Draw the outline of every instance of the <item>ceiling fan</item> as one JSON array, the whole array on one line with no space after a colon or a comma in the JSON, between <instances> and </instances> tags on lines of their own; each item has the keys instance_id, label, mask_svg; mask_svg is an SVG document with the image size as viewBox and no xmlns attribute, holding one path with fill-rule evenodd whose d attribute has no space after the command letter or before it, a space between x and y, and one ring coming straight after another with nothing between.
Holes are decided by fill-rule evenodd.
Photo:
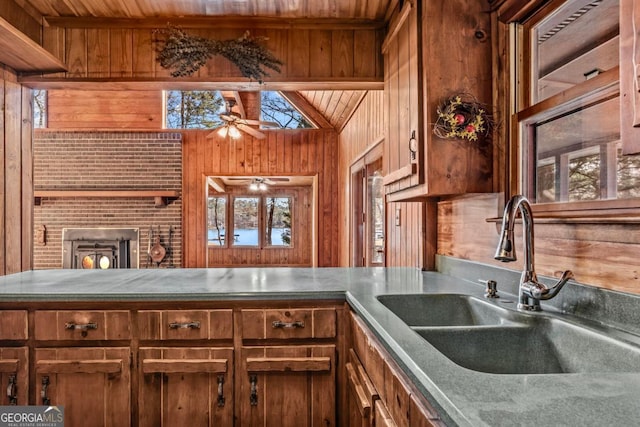
<instances>
[{"instance_id":1,"label":"ceiling fan","mask_svg":"<svg viewBox=\"0 0 640 427\"><path fill-rule=\"evenodd\" d=\"M267 189L267 186L274 185L278 185L279 182L288 182L291 180L286 177L227 177L226 179L229 181L234 181L234 184L243 185L248 185L249 189L254 191L259 190L263 191Z\"/></svg>"},{"instance_id":2,"label":"ceiling fan","mask_svg":"<svg viewBox=\"0 0 640 427\"><path fill-rule=\"evenodd\" d=\"M226 109L225 113L218 115L224 124L216 129L206 137L212 137L214 132L223 137L229 136L234 139L238 139L241 135L240 131L244 132L258 139L264 139L265 135L254 127L251 126L259 126L277 128L281 126L275 122L249 119L243 118L242 115L234 111L233 108L235 105L235 100L231 99L225 101L226 105Z\"/></svg>"}]
</instances>

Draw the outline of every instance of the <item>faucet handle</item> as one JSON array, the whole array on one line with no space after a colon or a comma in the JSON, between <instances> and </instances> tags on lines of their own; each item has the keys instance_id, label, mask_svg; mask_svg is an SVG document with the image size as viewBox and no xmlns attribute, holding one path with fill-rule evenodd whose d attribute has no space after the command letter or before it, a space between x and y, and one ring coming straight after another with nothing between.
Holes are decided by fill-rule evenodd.
<instances>
[{"instance_id":1,"label":"faucet handle","mask_svg":"<svg viewBox=\"0 0 640 427\"><path fill-rule=\"evenodd\" d=\"M499 296L497 293L497 282L494 280L485 280L479 279L479 282L484 283L486 284L485 297L488 298L499 298Z\"/></svg>"}]
</instances>

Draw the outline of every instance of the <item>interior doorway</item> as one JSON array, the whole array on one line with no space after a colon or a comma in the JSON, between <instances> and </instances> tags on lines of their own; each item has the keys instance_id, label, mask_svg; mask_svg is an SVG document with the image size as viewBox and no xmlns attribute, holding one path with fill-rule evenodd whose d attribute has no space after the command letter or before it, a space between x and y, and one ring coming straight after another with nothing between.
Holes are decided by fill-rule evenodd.
<instances>
[{"instance_id":1,"label":"interior doorway","mask_svg":"<svg viewBox=\"0 0 640 427\"><path fill-rule=\"evenodd\" d=\"M369 155L364 157L359 161L353 164L351 168L351 200L352 210L351 227L352 233L351 266L355 267L376 266L385 266L385 204L382 171L382 156L373 157Z\"/></svg>"}]
</instances>

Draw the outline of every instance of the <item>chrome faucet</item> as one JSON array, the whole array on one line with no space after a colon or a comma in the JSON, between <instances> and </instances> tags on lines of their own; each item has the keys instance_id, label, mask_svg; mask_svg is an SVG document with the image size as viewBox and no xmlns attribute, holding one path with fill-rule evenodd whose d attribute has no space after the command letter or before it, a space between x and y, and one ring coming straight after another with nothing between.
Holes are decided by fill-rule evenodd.
<instances>
[{"instance_id":1,"label":"chrome faucet","mask_svg":"<svg viewBox=\"0 0 640 427\"><path fill-rule=\"evenodd\" d=\"M504 210L500 239L494 258L503 262L511 262L517 259L514 246L514 228L517 212L520 211L523 225L524 266L519 285L518 309L537 311L541 310L540 305L540 300L547 300L555 297L568 280L573 278L573 273L568 270L563 273L558 283L551 287L539 283L534 268L534 229L532 209L527 199L521 195L514 195L507 203Z\"/></svg>"}]
</instances>

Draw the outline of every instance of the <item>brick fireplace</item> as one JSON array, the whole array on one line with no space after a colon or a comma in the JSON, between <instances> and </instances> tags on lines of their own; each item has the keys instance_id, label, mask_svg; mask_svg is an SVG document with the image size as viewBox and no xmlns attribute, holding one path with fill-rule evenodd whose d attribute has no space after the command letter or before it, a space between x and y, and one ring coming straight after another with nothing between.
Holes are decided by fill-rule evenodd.
<instances>
[{"instance_id":1,"label":"brick fireplace","mask_svg":"<svg viewBox=\"0 0 640 427\"><path fill-rule=\"evenodd\" d=\"M99 262L107 255L112 263L129 268L153 268L180 267L182 263L182 231L181 226L182 204L180 195L182 183L182 139L180 133L170 132L90 131L57 131L44 129L34 131L34 188L36 196L34 211L34 269L71 268L78 265L78 261L64 260L64 253L74 245L85 252L80 260L99 268ZM154 245L161 245L167 254L160 262L153 262L147 254ZM132 230L136 230L136 239L122 238L123 230ZM126 262L122 251L126 249L131 252L134 247L137 254ZM92 230L95 238L93 243L84 242L88 230ZM102 230L118 230L119 236L105 235ZM68 235L67 243L63 243L63 231Z\"/></svg>"}]
</instances>

